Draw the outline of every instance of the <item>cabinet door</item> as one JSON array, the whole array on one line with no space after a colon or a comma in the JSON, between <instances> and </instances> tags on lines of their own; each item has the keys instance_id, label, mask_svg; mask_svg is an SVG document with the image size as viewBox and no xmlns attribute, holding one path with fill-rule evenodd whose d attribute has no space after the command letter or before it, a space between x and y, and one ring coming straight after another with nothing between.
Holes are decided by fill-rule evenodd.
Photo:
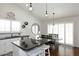
<instances>
[{"instance_id":1,"label":"cabinet door","mask_svg":"<svg viewBox=\"0 0 79 59\"><path fill-rule=\"evenodd\" d=\"M0 40L0 55L6 54L12 51L13 51L12 43L10 42L13 42L17 40L20 40L20 38L12 38L14 39L10 39Z\"/></svg>"},{"instance_id":2,"label":"cabinet door","mask_svg":"<svg viewBox=\"0 0 79 59\"><path fill-rule=\"evenodd\" d=\"M13 47L13 56L28 56L26 53L26 52L14 45L12 45Z\"/></svg>"},{"instance_id":3,"label":"cabinet door","mask_svg":"<svg viewBox=\"0 0 79 59\"><path fill-rule=\"evenodd\" d=\"M5 41L4 39L4 44L6 52L11 52L12 50L12 46L11 39L6 39Z\"/></svg>"},{"instance_id":4,"label":"cabinet door","mask_svg":"<svg viewBox=\"0 0 79 59\"><path fill-rule=\"evenodd\" d=\"M5 49L4 44L2 40L0 40L0 55L3 55L5 53Z\"/></svg>"},{"instance_id":5,"label":"cabinet door","mask_svg":"<svg viewBox=\"0 0 79 59\"><path fill-rule=\"evenodd\" d=\"M40 53L35 56L45 56L45 55L44 51L41 51Z\"/></svg>"},{"instance_id":6,"label":"cabinet door","mask_svg":"<svg viewBox=\"0 0 79 59\"><path fill-rule=\"evenodd\" d=\"M12 47L11 44L10 39L5 39L7 40L0 40L0 55L6 54L12 51Z\"/></svg>"}]
</instances>

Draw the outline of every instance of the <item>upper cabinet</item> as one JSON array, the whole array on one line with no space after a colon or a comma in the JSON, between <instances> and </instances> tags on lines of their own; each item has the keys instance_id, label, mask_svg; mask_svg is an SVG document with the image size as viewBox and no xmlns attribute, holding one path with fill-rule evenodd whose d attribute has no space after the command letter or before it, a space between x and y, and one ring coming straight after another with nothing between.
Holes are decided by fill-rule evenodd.
<instances>
[{"instance_id":1,"label":"upper cabinet","mask_svg":"<svg viewBox=\"0 0 79 59\"><path fill-rule=\"evenodd\" d=\"M0 33L9 33L20 32L21 28L21 23L18 21L10 20L4 19L0 19Z\"/></svg>"}]
</instances>

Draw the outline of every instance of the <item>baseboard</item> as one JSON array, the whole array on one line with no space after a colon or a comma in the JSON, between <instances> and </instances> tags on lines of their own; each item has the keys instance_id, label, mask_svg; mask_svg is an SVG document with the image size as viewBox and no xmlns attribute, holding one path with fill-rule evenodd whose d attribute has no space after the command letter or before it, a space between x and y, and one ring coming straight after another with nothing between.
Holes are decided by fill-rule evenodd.
<instances>
[{"instance_id":1,"label":"baseboard","mask_svg":"<svg viewBox=\"0 0 79 59\"><path fill-rule=\"evenodd\" d=\"M60 43L57 44L62 45L63 45L71 47L79 47L79 46L72 45Z\"/></svg>"},{"instance_id":2,"label":"baseboard","mask_svg":"<svg viewBox=\"0 0 79 59\"><path fill-rule=\"evenodd\" d=\"M79 46L75 45L74 44L75 49L76 47L79 48Z\"/></svg>"}]
</instances>

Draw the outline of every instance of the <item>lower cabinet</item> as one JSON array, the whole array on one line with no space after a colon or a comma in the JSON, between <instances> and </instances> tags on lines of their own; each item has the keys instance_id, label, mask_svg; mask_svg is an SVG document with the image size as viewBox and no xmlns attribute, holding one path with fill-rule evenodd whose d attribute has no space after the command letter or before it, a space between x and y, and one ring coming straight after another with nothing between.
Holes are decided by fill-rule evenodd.
<instances>
[{"instance_id":1,"label":"lower cabinet","mask_svg":"<svg viewBox=\"0 0 79 59\"><path fill-rule=\"evenodd\" d=\"M8 53L13 50L11 50L11 45L9 41L11 40L7 39L5 40L0 40L0 55L3 55Z\"/></svg>"},{"instance_id":2,"label":"lower cabinet","mask_svg":"<svg viewBox=\"0 0 79 59\"><path fill-rule=\"evenodd\" d=\"M26 49L26 51L21 49L22 48L16 47L18 46L13 45L13 56L45 56L45 49L49 49L49 46L43 45L39 47L37 47L33 49L27 51Z\"/></svg>"},{"instance_id":3,"label":"lower cabinet","mask_svg":"<svg viewBox=\"0 0 79 59\"><path fill-rule=\"evenodd\" d=\"M18 40L20 40L20 38L14 38L10 39L0 40L0 55L4 55L8 53L13 51L12 43L11 42Z\"/></svg>"},{"instance_id":4,"label":"lower cabinet","mask_svg":"<svg viewBox=\"0 0 79 59\"><path fill-rule=\"evenodd\" d=\"M25 51L18 47L14 45L13 46L13 56L45 56L44 50L39 48L39 47L31 50L29 51Z\"/></svg>"},{"instance_id":5,"label":"lower cabinet","mask_svg":"<svg viewBox=\"0 0 79 59\"><path fill-rule=\"evenodd\" d=\"M45 56L45 55L44 51L41 51L40 53L35 56Z\"/></svg>"}]
</instances>

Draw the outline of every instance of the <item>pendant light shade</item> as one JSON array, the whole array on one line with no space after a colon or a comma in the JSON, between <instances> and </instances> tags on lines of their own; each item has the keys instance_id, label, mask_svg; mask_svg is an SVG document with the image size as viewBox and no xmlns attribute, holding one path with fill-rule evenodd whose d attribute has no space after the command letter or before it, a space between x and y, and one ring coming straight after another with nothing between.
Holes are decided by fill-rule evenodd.
<instances>
[{"instance_id":1,"label":"pendant light shade","mask_svg":"<svg viewBox=\"0 0 79 59\"><path fill-rule=\"evenodd\" d=\"M32 11L32 3L30 3L29 11Z\"/></svg>"},{"instance_id":2,"label":"pendant light shade","mask_svg":"<svg viewBox=\"0 0 79 59\"><path fill-rule=\"evenodd\" d=\"M45 16L48 16L47 6L47 2L46 4L46 9Z\"/></svg>"}]
</instances>

